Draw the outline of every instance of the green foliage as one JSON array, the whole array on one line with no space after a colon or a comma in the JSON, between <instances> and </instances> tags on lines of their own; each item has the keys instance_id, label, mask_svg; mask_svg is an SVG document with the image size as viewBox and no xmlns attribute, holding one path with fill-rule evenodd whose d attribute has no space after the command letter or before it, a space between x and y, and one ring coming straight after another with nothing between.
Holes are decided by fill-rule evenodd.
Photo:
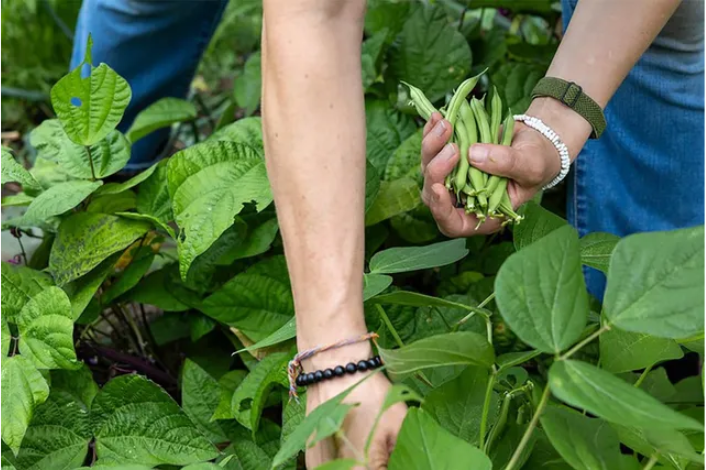
<instances>
[{"instance_id":1,"label":"green foliage","mask_svg":"<svg viewBox=\"0 0 706 470\"><path fill-rule=\"evenodd\" d=\"M50 96L57 118L45 120L28 135L34 152L2 150L2 182L10 194L2 203L25 214L6 223L21 240L44 237L25 267L2 262L2 467L15 469L160 468L263 470L301 468L302 452L324 438L343 438L343 422L356 405L350 398L351 388L306 414L306 397L289 400L286 367L295 350L296 324L293 297L266 169L259 106L261 1L233 1L201 67L209 85L217 68L237 74L234 90L221 93L214 87L204 103L168 98L142 110L125 136L115 129L130 99L130 86L105 63L93 68L86 78L76 68L55 85ZM565 220L533 201L521 208L523 222L495 238L444 239L420 197L419 156L422 130L399 79L420 86L440 109L461 80L489 67L477 90L481 94L495 87L514 112L525 111L532 86L543 74L557 44L550 26L558 18L551 1L473 2L465 13L455 2L369 1L361 59L366 97L367 154L365 196L366 245L362 295L368 329L379 334L376 349L393 384L376 419L391 405L404 402L410 406L389 464L389 469L639 469L657 460L656 468L703 469L703 378L689 367L688 350L703 356L703 227L620 237L594 232L580 238ZM193 143L180 132L182 151L129 178L117 177L130 158L131 142L178 123L191 123L202 131L210 119L218 120L212 134ZM604 272L609 280L604 303L589 300L582 273L584 265ZM337 459L320 468L346 470L366 463L368 449L359 449L354 459ZM489 21L501 6L511 11L511 30ZM673 368L692 375L673 383ZM22 8L8 3L23 18Z\"/></svg>"}]
</instances>

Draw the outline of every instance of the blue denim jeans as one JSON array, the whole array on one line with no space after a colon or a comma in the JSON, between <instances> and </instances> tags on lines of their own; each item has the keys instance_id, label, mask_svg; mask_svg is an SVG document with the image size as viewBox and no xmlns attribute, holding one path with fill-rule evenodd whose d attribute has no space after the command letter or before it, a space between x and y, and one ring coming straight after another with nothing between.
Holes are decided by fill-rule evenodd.
<instances>
[{"instance_id":1,"label":"blue denim jeans","mask_svg":"<svg viewBox=\"0 0 706 470\"><path fill-rule=\"evenodd\" d=\"M704 224L704 76L703 1L685 0L677 12L621 85L605 110L608 127L600 139L589 141L575 162L568 180L567 217L582 236L590 232L607 232L621 236L637 232L675 229ZM587 268L586 276L589 292L601 299L605 286L605 276L597 270ZM576 0L562 0L565 28L576 5Z\"/></svg>"},{"instance_id":2,"label":"blue denim jeans","mask_svg":"<svg viewBox=\"0 0 706 470\"><path fill-rule=\"evenodd\" d=\"M228 0L83 0L75 34L71 69L81 63L84 57L88 34L92 34L93 44L92 56L94 65L105 62L127 80L132 89L132 100L119 127L122 132L129 128L138 112L160 99L166 97L185 98L201 57L219 22ZM132 156L125 170L139 170L150 166L155 160L169 133L168 128L139 140L133 147Z\"/></svg>"}]
</instances>

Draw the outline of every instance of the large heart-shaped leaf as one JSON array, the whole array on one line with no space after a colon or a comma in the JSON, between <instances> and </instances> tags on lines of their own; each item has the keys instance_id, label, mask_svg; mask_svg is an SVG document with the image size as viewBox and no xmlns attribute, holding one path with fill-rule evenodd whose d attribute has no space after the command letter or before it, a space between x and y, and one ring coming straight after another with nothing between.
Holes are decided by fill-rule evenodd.
<instances>
[{"instance_id":1,"label":"large heart-shaped leaf","mask_svg":"<svg viewBox=\"0 0 706 470\"><path fill-rule=\"evenodd\" d=\"M200 309L206 314L217 320L237 328L250 338L257 341L265 338L289 321L294 315L294 304L287 275L286 264L283 257L275 257L263 261L228 281L204 301Z\"/></svg>"},{"instance_id":2,"label":"large heart-shaped leaf","mask_svg":"<svg viewBox=\"0 0 706 470\"><path fill-rule=\"evenodd\" d=\"M586 323L589 308L585 283L581 270L578 236L575 230L568 225L554 231L509 257L499 270L495 284L497 304L503 317L513 331L526 343L543 352L558 353L570 346L578 339Z\"/></svg>"},{"instance_id":3,"label":"large heart-shaped leaf","mask_svg":"<svg viewBox=\"0 0 706 470\"><path fill-rule=\"evenodd\" d=\"M405 22L401 32L390 49L389 74L394 82L404 81L421 89L432 102L441 98L466 77L471 67L471 50L464 36L450 25L448 17L442 6L417 5Z\"/></svg>"},{"instance_id":4,"label":"large heart-shaped leaf","mask_svg":"<svg viewBox=\"0 0 706 470\"><path fill-rule=\"evenodd\" d=\"M664 427L674 429L688 429L703 430L703 425L692 419L671 409L640 389L632 386L619 378L590 364L572 360L564 360L553 363L549 375L549 384L554 395L568 404L587 411L610 422L643 428Z\"/></svg>"},{"instance_id":5,"label":"large heart-shaped leaf","mask_svg":"<svg viewBox=\"0 0 706 470\"><path fill-rule=\"evenodd\" d=\"M495 358L493 348L482 335L471 332L459 332L438 335L422 339L398 349L392 350L379 348L380 355L387 368L391 373L401 375L428 368L457 365L476 365L488 368L492 366Z\"/></svg>"},{"instance_id":6,"label":"large heart-shaped leaf","mask_svg":"<svg viewBox=\"0 0 706 470\"><path fill-rule=\"evenodd\" d=\"M557 229L567 225L567 221L542 207L534 201L530 201L521 207L521 214L524 218L521 224L517 225L513 230L513 239L516 251L518 251L538 240Z\"/></svg>"},{"instance_id":7,"label":"large heart-shaped leaf","mask_svg":"<svg viewBox=\"0 0 706 470\"><path fill-rule=\"evenodd\" d=\"M465 239L457 239L420 247L410 247L392 248L375 254L371 260L369 265L371 273L378 273L389 274L419 270L451 264L465 257L468 253Z\"/></svg>"},{"instance_id":8,"label":"large heart-shaped leaf","mask_svg":"<svg viewBox=\"0 0 706 470\"><path fill-rule=\"evenodd\" d=\"M131 90L126 80L119 76L114 70L104 63L94 68L91 63L91 55L92 41L89 36L85 60L77 67L57 82L51 89L51 98L52 104L69 138L77 144L86 145L91 145L100 141L110 133L118 124L122 118L123 114L131 99ZM82 78L82 69L87 63L90 68L90 76Z\"/></svg>"},{"instance_id":9,"label":"large heart-shaped leaf","mask_svg":"<svg viewBox=\"0 0 706 470\"><path fill-rule=\"evenodd\" d=\"M612 328L600 336L600 347L601 367L610 372L617 373L643 369L652 366L658 362L680 358L684 355L682 349L675 340L655 337L650 335L628 332L616 328Z\"/></svg>"},{"instance_id":10,"label":"large heart-shaped leaf","mask_svg":"<svg viewBox=\"0 0 706 470\"><path fill-rule=\"evenodd\" d=\"M170 126L175 123L193 120L197 117L197 110L193 103L182 99L170 97L165 97L155 102L137 114L130 128L127 132L127 137L132 143L158 129Z\"/></svg>"},{"instance_id":11,"label":"large heart-shaped leaf","mask_svg":"<svg viewBox=\"0 0 706 470\"><path fill-rule=\"evenodd\" d=\"M123 134L116 130L111 131L101 140L89 146L85 146L72 141L66 133L58 119L45 121L32 131L30 135L30 142L37 149L39 158L57 163L64 172L76 178L104 178L122 169L130 158L130 144Z\"/></svg>"},{"instance_id":12,"label":"large heart-shaped leaf","mask_svg":"<svg viewBox=\"0 0 706 470\"><path fill-rule=\"evenodd\" d=\"M704 331L704 225L697 227L667 232L654 232L631 235L621 240L612 255L604 301L604 311L610 322L624 330L666 338L683 338Z\"/></svg>"},{"instance_id":13,"label":"large heart-shaped leaf","mask_svg":"<svg viewBox=\"0 0 706 470\"><path fill-rule=\"evenodd\" d=\"M417 408L412 408L408 412L398 436L396 446L390 458L388 466L389 470L459 470L471 468L475 470L491 470L492 466L491 462L481 450L469 444L445 430L428 415L425 411Z\"/></svg>"},{"instance_id":14,"label":"large heart-shaped leaf","mask_svg":"<svg viewBox=\"0 0 706 470\"><path fill-rule=\"evenodd\" d=\"M17 317L17 323L20 336L20 351L23 356L28 358L40 369L54 369L58 368L73 369L79 368L81 364L77 361L73 341L73 315L70 301L64 291L57 287L50 287L34 296L24 307Z\"/></svg>"},{"instance_id":15,"label":"large heart-shaped leaf","mask_svg":"<svg viewBox=\"0 0 706 470\"><path fill-rule=\"evenodd\" d=\"M63 220L59 228L57 236L51 250L49 262L49 270L58 284L63 285L87 273L111 255L127 247L150 229L150 224L142 221L138 221L110 215L86 212L74 214Z\"/></svg>"},{"instance_id":16,"label":"large heart-shaped leaf","mask_svg":"<svg viewBox=\"0 0 706 470\"><path fill-rule=\"evenodd\" d=\"M267 177L264 160L257 150L247 145L224 142L205 142L182 151L170 158L168 166L168 187L175 219L180 228L180 232L178 240L181 276L185 281L190 266L196 257L204 252L233 224L234 218L243 208L246 203L254 202L258 210L262 210L272 202L272 195Z\"/></svg>"},{"instance_id":17,"label":"large heart-shaped leaf","mask_svg":"<svg viewBox=\"0 0 706 470\"><path fill-rule=\"evenodd\" d=\"M88 445L92 435L90 427L89 411L60 391L55 393L53 383L52 390L47 401L38 406L26 433L17 457L19 468L42 470L78 468L82 464L88 452Z\"/></svg>"},{"instance_id":18,"label":"large heart-shaped leaf","mask_svg":"<svg viewBox=\"0 0 706 470\"><path fill-rule=\"evenodd\" d=\"M1 406L2 424L1 429L2 439L12 450L16 455L37 406L46 401L49 394L49 385L30 360L23 356L16 355L2 360L0 387L2 398Z\"/></svg>"},{"instance_id":19,"label":"large heart-shaped leaf","mask_svg":"<svg viewBox=\"0 0 706 470\"><path fill-rule=\"evenodd\" d=\"M216 448L203 436L170 396L154 383L138 375L125 375L116 378L107 383L93 401L91 412L98 458L106 458L131 463L139 463L152 466L167 464L183 465L212 459L219 455Z\"/></svg>"}]
</instances>

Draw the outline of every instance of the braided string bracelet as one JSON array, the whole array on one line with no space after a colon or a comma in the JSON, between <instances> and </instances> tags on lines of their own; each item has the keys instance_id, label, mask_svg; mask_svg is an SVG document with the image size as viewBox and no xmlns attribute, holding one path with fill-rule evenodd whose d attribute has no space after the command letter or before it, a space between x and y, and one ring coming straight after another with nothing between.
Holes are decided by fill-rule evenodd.
<instances>
[{"instance_id":1,"label":"braided string bracelet","mask_svg":"<svg viewBox=\"0 0 706 470\"><path fill-rule=\"evenodd\" d=\"M378 333L370 332L363 335L356 337L344 339L325 346L318 346L298 353L294 357L288 364L287 369L289 384L289 395L290 399L295 398L298 403L297 386L297 378L303 371L301 362L319 353L370 340L374 340L378 338ZM376 362L378 366L382 363L378 357Z\"/></svg>"}]
</instances>

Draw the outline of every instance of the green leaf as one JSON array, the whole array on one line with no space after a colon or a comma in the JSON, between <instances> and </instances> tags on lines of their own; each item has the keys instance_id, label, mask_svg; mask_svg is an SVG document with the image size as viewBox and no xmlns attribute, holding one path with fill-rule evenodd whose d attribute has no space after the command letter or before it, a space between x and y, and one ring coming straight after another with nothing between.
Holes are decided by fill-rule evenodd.
<instances>
[{"instance_id":1,"label":"green leaf","mask_svg":"<svg viewBox=\"0 0 706 470\"><path fill-rule=\"evenodd\" d=\"M156 170L159 163L156 163L133 177L122 183L109 183L100 188L96 193L97 196L121 194L121 193L136 186L149 178Z\"/></svg>"},{"instance_id":2,"label":"green leaf","mask_svg":"<svg viewBox=\"0 0 706 470\"><path fill-rule=\"evenodd\" d=\"M29 172L19 163L15 160L10 152L6 147L2 147L1 158L1 183L4 184L12 182L16 182L22 185L23 189L36 190L41 189L41 186Z\"/></svg>"},{"instance_id":3,"label":"green leaf","mask_svg":"<svg viewBox=\"0 0 706 470\"><path fill-rule=\"evenodd\" d=\"M167 165L169 160L162 160L157 164L154 172L145 181L140 184L137 199L136 207L138 212L142 214L151 216L163 222L173 221L173 217L167 182L167 174L168 170Z\"/></svg>"},{"instance_id":4,"label":"green leaf","mask_svg":"<svg viewBox=\"0 0 706 470\"><path fill-rule=\"evenodd\" d=\"M580 239L581 253L581 260L583 264L599 270L606 274L608 273L611 256L621 237L608 233L596 232L590 233Z\"/></svg>"},{"instance_id":5,"label":"green leaf","mask_svg":"<svg viewBox=\"0 0 706 470\"><path fill-rule=\"evenodd\" d=\"M17 454L26 431L38 405L46 401L49 394L49 387L46 381L29 359L22 356L16 355L2 361L0 386L2 398L1 405L2 424L1 428L2 440L12 449L13 453Z\"/></svg>"},{"instance_id":6,"label":"green leaf","mask_svg":"<svg viewBox=\"0 0 706 470\"><path fill-rule=\"evenodd\" d=\"M522 341L543 352L550 353L558 353L570 346L579 338L585 326L589 309L587 294L579 257L579 245L577 233L571 226L565 226L552 232L524 249L510 256L500 269L495 282L496 302L503 318Z\"/></svg>"},{"instance_id":7,"label":"green leaf","mask_svg":"<svg viewBox=\"0 0 706 470\"><path fill-rule=\"evenodd\" d=\"M451 264L465 257L470 252L465 248L466 239L457 239L420 247L412 247L392 248L375 254L370 262L370 273L378 273L389 274L419 270Z\"/></svg>"},{"instance_id":8,"label":"green leaf","mask_svg":"<svg viewBox=\"0 0 706 470\"><path fill-rule=\"evenodd\" d=\"M131 463L140 463L152 466L163 464L182 465L213 459L218 456L218 452L198 430L169 395L154 383L136 375L123 375L108 382L94 400L91 409L93 429L96 441L96 452L99 458L110 458Z\"/></svg>"},{"instance_id":9,"label":"green leaf","mask_svg":"<svg viewBox=\"0 0 706 470\"><path fill-rule=\"evenodd\" d=\"M19 349L21 354L29 359L40 369L54 369L58 368L73 369L80 368L80 364L77 360L73 342L73 316L70 302L64 291L57 287L50 287L34 296L24 307L16 319L20 337Z\"/></svg>"},{"instance_id":10,"label":"green leaf","mask_svg":"<svg viewBox=\"0 0 706 470\"><path fill-rule=\"evenodd\" d=\"M605 421L585 416L572 409L549 405L541 416L542 427L556 450L575 470L614 469L619 468L620 449L617 434Z\"/></svg>"},{"instance_id":11,"label":"green leaf","mask_svg":"<svg viewBox=\"0 0 706 470\"><path fill-rule=\"evenodd\" d=\"M514 419L509 419L499 438L495 442L488 455L492 461L494 468L505 469L515 451L519 445L526 430L526 425L520 424ZM531 454L536 440L539 433L538 429L535 428L520 455L518 462L518 468L529 468L524 466Z\"/></svg>"},{"instance_id":12,"label":"green leaf","mask_svg":"<svg viewBox=\"0 0 706 470\"><path fill-rule=\"evenodd\" d=\"M487 384L490 377L488 370L484 368L471 366L458 376L430 392L426 397L422 408L428 412L442 427L456 436L471 444L476 444L480 436L479 431ZM488 430L496 420L498 408L498 394L493 391L488 419Z\"/></svg>"},{"instance_id":13,"label":"green leaf","mask_svg":"<svg viewBox=\"0 0 706 470\"><path fill-rule=\"evenodd\" d=\"M261 117L248 117L236 121L220 129L209 137L207 141L222 141L247 144L253 147L259 152L264 155L264 150Z\"/></svg>"},{"instance_id":14,"label":"green leaf","mask_svg":"<svg viewBox=\"0 0 706 470\"><path fill-rule=\"evenodd\" d=\"M273 218L262 223L247 233L245 239L224 253L218 260L218 265L231 265L235 260L253 257L262 254L268 251L276 237L279 227L277 219Z\"/></svg>"},{"instance_id":15,"label":"green leaf","mask_svg":"<svg viewBox=\"0 0 706 470\"><path fill-rule=\"evenodd\" d=\"M165 278L168 274L166 269L162 269L151 273L147 276L134 288L130 291L126 297L136 302L155 306L160 309L171 312L178 312L188 310L189 306L183 303L168 289L167 282Z\"/></svg>"},{"instance_id":16,"label":"green leaf","mask_svg":"<svg viewBox=\"0 0 706 470\"><path fill-rule=\"evenodd\" d=\"M420 194L418 185L416 181L410 178L403 178L390 182L382 181L376 198L366 213L365 222L366 226L370 226L398 215L414 209L421 204Z\"/></svg>"},{"instance_id":17,"label":"green leaf","mask_svg":"<svg viewBox=\"0 0 706 470\"><path fill-rule=\"evenodd\" d=\"M416 180L421 179L420 166L421 145L422 137L422 130L420 129L402 142L397 148L387 162L383 176L384 181L393 181L398 179L407 177Z\"/></svg>"},{"instance_id":18,"label":"green leaf","mask_svg":"<svg viewBox=\"0 0 706 470\"><path fill-rule=\"evenodd\" d=\"M236 420L251 431L257 431L264 406L269 393L277 384L288 387L288 380L286 370L286 365L289 359L287 353L275 353L267 356L256 365L240 384L233 394L232 401L232 411Z\"/></svg>"},{"instance_id":19,"label":"green leaf","mask_svg":"<svg viewBox=\"0 0 706 470\"><path fill-rule=\"evenodd\" d=\"M153 216L145 214L141 214L133 212L124 212L120 211L113 214L122 218L137 221L145 222L149 224L151 228L161 230L171 238L176 239L176 235L172 227L161 220ZM120 195L116 195L115 198L121 197ZM120 193L124 195L128 193Z\"/></svg>"},{"instance_id":20,"label":"green leaf","mask_svg":"<svg viewBox=\"0 0 706 470\"><path fill-rule=\"evenodd\" d=\"M44 273L22 266L15 266L6 262L1 262L1 269L2 286L1 303L2 316L9 322L14 322L16 317L28 301L35 295L42 291L47 287L53 285L51 277Z\"/></svg>"},{"instance_id":21,"label":"green leaf","mask_svg":"<svg viewBox=\"0 0 706 470\"><path fill-rule=\"evenodd\" d=\"M363 296L363 300L366 301L373 298L388 288L392 283L393 279L391 276L380 274L372 274L366 273L363 278L364 282Z\"/></svg>"},{"instance_id":22,"label":"green leaf","mask_svg":"<svg viewBox=\"0 0 706 470\"><path fill-rule=\"evenodd\" d=\"M610 372L617 373L643 369L654 365L659 362L675 359L680 359L684 355L682 350L675 340L654 337L649 335L624 331L617 328L612 328L600 336L600 347L601 367Z\"/></svg>"},{"instance_id":23,"label":"green leaf","mask_svg":"<svg viewBox=\"0 0 706 470\"><path fill-rule=\"evenodd\" d=\"M35 198L26 194L23 192L1 198L1 203L2 207L9 207L28 206Z\"/></svg>"},{"instance_id":24,"label":"green leaf","mask_svg":"<svg viewBox=\"0 0 706 470\"><path fill-rule=\"evenodd\" d=\"M137 196L133 191L127 190L114 195L101 195L92 197L85 211L98 213L120 215L136 207Z\"/></svg>"},{"instance_id":25,"label":"green leaf","mask_svg":"<svg viewBox=\"0 0 706 470\"><path fill-rule=\"evenodd\" d=\"M450 25L444 7L423 5L413 9L403 28L390 49L389 70L390 79L394 82L405 81L421 89L432 102L441 98L461 82L470 73L471 63L471 50L463 35Z\"/></svg>"},{"instance_id":26,"label":"green leaf","mask_svg":"<svg viewBox=\"0 0 706 470\"><path fill-rule=\"evenodd\" d=\"M380 188L380 177L376 167L366 160L366 172L365 195L365 211L367 212L373 205L378 195Z\"/></svg>"},{"instance_id":27,"label":"green leaf","mask_svg":"<svg viewBox=\"0 0 706 470\"><path fill-rule=\"evenodd\" d=\"M95 178L104 178L117 172L122 169L130 158L130 143L123 134L116 130L111 131L103 138L88 147L72 141L66 133L58 119L44 121L41 125L34 129L30 135L30 142L36 148L41 159L58 164L61 170L74 177L86 179L93 178L95 172ZM91 168L91 160L93 163L93 174Z\"/></svg>"},{"instance_id":28,"label":"green leaf","mask_svg":"<svg viewBox=\"0 0 706 470\"><path fill-rule=\"evenodd\" d=\"M141 221L135 221L110 215L91 213L76 213L63 220L59 228L57 236L51 251L49 263L49 270L58 284L63 285L87 273L111 255L127 247L150 229L149 224Z\"/></svg>"},{"instance_id":29,"label":"green leaf","mask_svg":"<svg viewBox=\"0 0 706 470\"><path fill-rule=\"evenodd\" d=\"M52 370L50 374L51 382L51 394L68 402L72 402L77 404L84 410L88 412L94 399L98 392L98 387L94 381L91 371L86 364L82 364L81 368L74 370Z\"/></svg>"},{"instance_id":30,"label":"green leaf","mask_svg":"<svg viewBox=\"0 0 706 470\"><path fill-rule=\"evenodd\" d=\"M204 300L200 310L207 315L217 320L237 328L254 341L258 341L265 338L289 321L294 315L294 303L287 273L286 261L280 256L262 261L243 273L237 275Z\"/></svg>"},{"instance_id":31,"label":"green leaf","mask_svg":"<svg viewBox=\"0 0 706 470\"><path fill-rule=\"evenodd\" d=\"M223 451L232 458L223 468L229 469L246 470L262 470L270 468L271 460L270 456L259 446L254 442L250 440L242 438L243 439L235 439L231 445Z\"/></svg>"},{"instance_id":32,"label":"green leaf","mask_svg":"<svg viewBox=\"0 0 706 470\"><path fill-rule=\"evenodd\" d=\"M181 386L182 406L183 410L204 435L215 445L229 440L218 422L211 422L211 418L218 405L220 399L221 389L217 381L197 364L187 358L184 363L181 373Z\"/></svg>"},{"instance_id":33,"label":"green leaf","mask_svg":"<svg viewBox=\"0 0 706 470\"><path fill-rule=\"evenodd\" d=\"M367 159L380 173L384 172L388 160L401 143L416 131L416 126L411 118L398 112L390 107L387 101L378 100L366 102L366 153Z\"/></svg>"},{"instance_id":34,"label":"green leaf","mask_svg":"<svg viewBox=\"0 0 706 470\"><path fill-rule=\"evenodd\" d=\"M520 365L534 358L541 354L541 352L536 350L529 350L531 351L518 352L514 352L506 353L501 355L497 357L498 370L501 371Z\"/></svg>"},{"instance_id":35,"label":"green leaf","mask_svg":"<svg viewBox=\"0 0 706 470\"><path fill-rule=\"evenodd\" d=\"M92 436L88 411L65 395L55 393L52 383L52 391L46 402L38 406L25 435L17 459L20 468L39 470L69 469L79 467L83 462L88 452L88 445Z\"/></svg>"},{"instance_id":36,"label":"green leaf","mask_svg":"<svg viewBox=\"0 0 706 470\"><path fill-rule=\"evenodd\" d=\"M649 430L620 425L613 423L613 427L617 432L621 443L643 455L652 455L659 451L658 460L667 466L656 468L693 468L692 466L687 467L687 459L703 463L703 457L695 453L693 448L684 434L672 429L660 429L653 427ZM703 438L699 441L703 442Z\"/></svg>"},{"instance_id":37,"label":"green leaf","mask_svg":"<svg viewBox=\"0 0 706 470\"><path fill-rule=\"evenodd\" d=\"M658 426L675 429L688 429L703 430L702 424L667 407L645 392L631 385L609 373L584 362L569 360L564 360L553 363L549 375L549 384L554 395L563 401L573 406L587 411L610 422L631 426L650 428Z\"/></svg>"},{"instance_id":38,"label":"green leaf","mask_svg":"<svg viewBox=\"0 0 706 470\"><path fill-rule=\"evenodd\" d=\"M264 348L278 344L296 337L296 319L292 318L280 328L265 338L246 348L237 351L237 353L248 351L252 351Z\"/></svg>"},{"instance_id":39,"label":"green leaf","mask_svg":"<svg viewBox=\"0 0 706 470\"><path fill-rule=\"evenodd\" d=\"M411 2L391 2L388 0L369 0L365 19L365 30L368 35L375 34L385 29L389 30L389 34L390 40L401 31L413 5Z\"/></svg>"},{"instance_id":40,"label":"green leaf","mask_svg":"<svg viewBox=\"0 0 706 470\"><path fill-rule=\"evenodd\" d=\"M141 246L138 248L133 249L132 259L129 263L117 276L116 280L108 287L104 291L101 297L101 301L105 306L138 284L142 278L152 265L155 255L150 246Z\"/></svg>"},{"instance_id":41,"label":"green leaf","mask_svg":"<svg viewBox=\"0 0 706 470\"><path fill-rule=\"evenodd\" d=\"M476 365L490 368L494 362L494 352L492 347L485 338L474 332L457 332L438 335L422 339L396 350L379 349L380 355L389 372L394 374L403 375L427 368L455 365Z\"/></svg>"},{"instance_id":42,"label":"green leaf","mask_svg":"<svg viewBox=\"0 0 706 470\"><path fill-rule=\"evenodd\" d=\"M679 344L691 351L697 352L703 356L704 354L704 331L701 332L686 338L682 338L677 340Z\"/></svg>"},{"instance_id":43,"label":"green leaf","mask_svg":"<svg viewBox=\"0 0 706 470\"><path fill-rule=\"evenodd\" d=\"M342 425L343 421L350 409L357 405L341 403L357 384L355 384L317 407L301 421L299 425L290 433L273 459L272 465L273 469L283 464L302 450L313 445L335 433Z\"/></svg>"},{"instance_id":44,"label":"green leaf","mask_svg":"<svg viewBox=\"0 0 706 470\"><path fill-rule=\"evenodd\" d=\"M423 410L416 408L411 408L408 412L398 436L396 446L390 457L388 466L390 470L429 470L438 469L453 470L458 469L491 470L492 466L487 456L480 450L446 431Z\"/></svg>"},{"instance_id":45,"label":"green leaf","mask_svg":"<svg viewBox=\"0 0 706 470\"><path fill-rule=\"evenodd\" d=\"M421 205L408 212L396 215L390 219L390 225L401 238L411 244L422 244L431 242L439 236L439 231L433 216L430 211L426 206Z\"/></svg>"},{"instance_id":46,"label":"green leaf","mask_svg":"<svg viewBox=\"0 0 706 470\"><path fill-rule=\"evenodd\" d=\"M82 145L91 145L100 141L118 125L131 98L131 90L126 80L121 77L104 62L97 67L93 67L90 62L91 39L90 37L85 61L58 81L51 89L51 98L52 104L68 136L75 142ZM82 68L85 63L91 65L90 76L82 79Z\"/></svg>"},{"instance_id":47,"label":"green leaf","mask_svg":"<svg viewBox=\"0 0 706 470\"><path fill-rule=\"evenodd\" d=\"M684 338L704 330L704 298L703 294L704 278L704 225L697 227L667 232L655 232L632 235L622 239L613 252L604 301L605 314L611 323L624 330L666 338Z\"/></svg>"},{"instance_id":48,"label":"green leaf","mask_svg":"<svg viewBox=\"0 0 706 470\"><path fill-rule=\"evenodd\" d=\"M194 120L197 116L197 111L195 106L188 101L182 99L170 97L165 97L153 103L149 106L138 113L127 133L127 137L131 142L135 142L145 136L159 129L168 127L175 123Z\"/></svg>"},{"instance_id":49,"label":"green leaf","mask_svg":"<svg viewBox=\"0 0 706 470\"><path fill-rule=\"evenodd\" d=\"M535 443L531 455L525 464L525 468L530 469L553 470L572 470L572 467L567 464L559 455L549 441L545 434L541 429L537 429L534 434L536 435ZM622 470L628 470L626 467Z\"/></svg>"},{"instance_id":50,"label":"green leaf","mask_svg":"<svg viewBox=\"0 0 706 470\"><path fill-rule=\"evenodd\" d=\"M245 116L249 116L256 110L260 103L261 83L261 55L258 50L250 55L245 63L242 75L236 78L233 90L233 94L235 101L239 107L245 109Z\"/></svg>"},{"instance_id":51,"label":"green leaf","mask_svg":"<svg viewBox=\"0 0 706 470\"><path fill-rule=\"evenodd\" d=\"M504 104L507 109L509 107L513 114L522 113L526 111L531 101L531 92L535 85L545 74L545 67L533 64L511 62L500 65L491 77L491 82L496 86Z\"/></svg>"},{"instance_id":52,"label":"green leaf","mask_svg":"<svg viewBox=\"0 0 706 470\"><path fill-rule=\"evenodd\" d=\"M222 419L233 419L232 404L232 399L234 392L247 375L247 371L243 370L234 370L228 372L221 377L218 382L220 391L218 403L210 419L212 421Z\"/></svg>"},{"instance_id":53,"label":"green leaf","mask_svg":"<svg viewBox=\"0 0 706 470\"><path fill-rule=\"evenodd\" d=\"M643 390L664 403L668 403L672 402L677 392L676 388L669 379L664 368L660 367L650 371L643 379L639 388ZM634 385L640 377L641 373L625 373L617 375L622 379ZM701 386L699 385L696 395L701 395ZM697 401L702 399L697 397ZM697 382L699 381L697 376Z\"/></svg>"},{"instance_id":54,"label":"green leaf","mask_svg":"<svg viewBox=\"0 0 706 470\"><path fill-rule=\"evenodd\" d=\"M521 224L517 225L513 230L513 238L515 249L519 252L522 248L526 247L557 229L567 225L567 221L542 207L534 201L530 201L521 207L520 214L525 217Z\"/></svg>"},{"instance_id":55,"label":"green leaf","mask_svg":"<svg viewBox=\"0 0 706 470\"><path fill-rule=\"evenodd\" d=\"M196 257L206 251L233 222L234 218L243 208L246 203L255 202L257 209L262 210L272 202L272 195L267 177L264 158L253 148L246 145L223 142L206 142L194 146L180 152L170 158L168 166L168 187L176 222L181 227L178 241L180 264L181 279L186 279L189 267Z\"/></svg>"},{"instance_id":56,"label":"green leaf","mask_svg":"<svg viewBox=\"0 0 706 470\"><path fill-rule=\"evenodd\" d=\"M30 205L21 220L23 226L39 225L51 217L59 215L71 210L102 185L100 181L93 182L89 181L70 181L72 182L61 183L51 187L35 198Z\"/></svg>"}]
</instances>

